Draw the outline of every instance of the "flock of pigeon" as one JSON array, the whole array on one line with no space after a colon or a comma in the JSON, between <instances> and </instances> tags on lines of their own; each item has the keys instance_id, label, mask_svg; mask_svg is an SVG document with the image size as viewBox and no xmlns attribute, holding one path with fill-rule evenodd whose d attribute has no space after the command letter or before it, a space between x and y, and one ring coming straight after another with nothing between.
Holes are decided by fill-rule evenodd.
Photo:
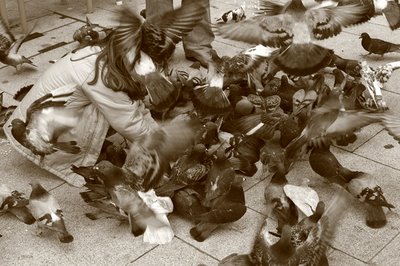
<instances>
[{"instance_id":1,"label":"flock of pigeon","mask_svg":"<svg viewBox=\"0 0 400 266\"><path fill-rule=\"evenodd\" d=\"M377 180L368 173L346 169L330 150L331 145L346 146L357 140L357 130L374 123L382 125L394 139L400 141L400 115L392 113L382 97L381 89L394 70L400 67L400 61L373 68L364 61L341 58L332 50L319 45L315 41L339 35L343 28L368 21L373 16L384 14L392 31L400 27L400 7L397 1L347 0L317 2L314 6L305 8L301 0L293 0L284 5L264 0L260 0L259 9L255 16L246 18L242 8L225 13L219 23L212 25L215 34L230 39L257 45L232 57L212 55L206 77L194 77L183 71L169 71L168 61L183 36L189 33L207 10L196 0L166 14L159 19L149 22L127 8L119 12L120 26L110 29L103 29L87 21L86 25L76 31L73 37L81 47L98 44L113 35L121 49L134 58L137 81L144 85L148 92L148 105L154 117L160 121L160 127L149 134L143 139L125 147L106 140L97 164L90 166L71 165L71 170L86 179L85 190L80 193L82 199L97 211L85 215L94 220L109 216L129 222L131 233L135 236L143 235L144 242L162 244L172 241L174 233L166 215L172 212L194 222L189 234L197 241L206 241L216 228L239 220L246 212L246 202L242 184L245 178L252 178L261 166L262 177L271 179L265 190L265 199L268 215L276 218L278 222L276 232L267 231L265 223L260 230L250 254L231 254L221 261L219 265L329 265L325 252L334 239L336 226L344 214L350 195L364 203L366 211L366 222L369 227L382 228L387 222L383 208L395 208L386 198ZM31 183L32 191L29 198L5 185L0 185L0 211L11 213L27 224L37 223L39 229L47 228L57 232L60 242L69 243L75 238L67 231L58 201L38 183ZM43 157L54 152L80 153L80 148L74 140L68 143L57 142L56 136L40 143L30 135L33 128L38 127L42 117L63 111L64 102L50 103L60 95L50 94L37 100L28 108L26 121L18 120L12 121L12 135L35 155ZM289 184L286 175L293 169L298 159L308 159L311 170L333 183L338 184L336 193L330 202L319 201L317 192L309 187ZM30 61L16 52L26 36L16 40L6 26L2 22L0 61L14 67ZM370 53L382 55L389 52L400 52L400 45L372 38L366 33L361 33L362 47ZM1 108L2 126L13 111L13 107ZM28 87L14 96L20 100Z\"/></svg>"}]
</instances>

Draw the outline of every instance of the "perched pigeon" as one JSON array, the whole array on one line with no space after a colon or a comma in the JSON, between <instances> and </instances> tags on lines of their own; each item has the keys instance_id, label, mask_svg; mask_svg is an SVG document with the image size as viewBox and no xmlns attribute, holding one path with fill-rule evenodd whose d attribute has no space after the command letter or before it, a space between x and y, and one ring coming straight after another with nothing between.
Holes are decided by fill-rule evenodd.
<instances>
[{"instance_id":1,"label":"perched pigeon","mask_svg":"<svg viewBox=\"0 0 400 266\"><path fill-rule=\"evenodd\" d=\"M14 36L11 32L2 18L0 20L0 60L3 64L10 65L16 68L17 74L19 71L18 66L26 63L35 67L36 67L31 60L22 55L18 54L18 50L27 37L34 28L33 26L29 33L21 36L17 41Z\"/></svg>"},{"instance_id":2,"label":"perched pigeon","mask_svg":"<svg viewBox=\"0 0 400 266\"><path fill-rule=\"evenodd\" d=\"M62 211L56 199L45 189L38 183L31 183L32 191L30 195L28 208L29 208L34 218L36 219L39 231L39 233L42 233L41 228L47 228L56 232L59 238L60 242L64 243L68 243L72 242L74 238L66 229Z\"/></svg>"},{"instance_id":3,"label":"perched pigeon","mask_svg":"<svg viewBox=\"0 0 400 266\"><path fill-rule=\"evenodd\" d=\"M382 56L387 53L394 52L400 53L400 44L397 44L375 38L371 38L369 34L365 32L363 32L360 37L362 39L361 44L364 49L369 52L367 55L373 54L377 54Z\"/></svg>"},{"instance_id":4,"label":"perched pigeon","mask_svg":"<svg viewBox=\"0 0 400 266\"><path fill-rule=\"evenodd\" d=\"M69 153L75 154L80 152L80 147L78 147L76 141L59 142L57 137L76 126L80 118L79 114L75 110L66 108L65 105L66 102L64 97L69 97L72 93L57 94L57 89L51 93L46 94L35 101L30 105L26 112L26 117L25 122L17 118L11 122L11 132L15 139L24 146L29 149L35 154L41 156L41 163L43 160L45 155L53 153L59 150Z\"/></svg>"},{"instance_id":5,"label":"perched pigeon","mask_svg":"<svg viewBox=\"0 0 400 266\"><path fill-rule=\"evenodd\" d=\"M99 44L100 42L106 38L111 31L111 29L107 29L95 30L96 26L99 26L91 23L88 17L86 17L86 24L75 31L73 35L73 39L78 42L79 42L79 46L76 50L82 47Z\"/></svg>"}]
</instances>

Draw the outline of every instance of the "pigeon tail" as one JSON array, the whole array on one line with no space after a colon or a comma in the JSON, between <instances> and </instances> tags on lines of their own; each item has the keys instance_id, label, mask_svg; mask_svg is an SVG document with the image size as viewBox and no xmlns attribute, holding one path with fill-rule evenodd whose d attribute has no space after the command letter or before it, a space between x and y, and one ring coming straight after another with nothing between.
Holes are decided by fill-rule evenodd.
<instances>
[{"instance_id":1,"label":"pigeon tail","mask_svg":"<svg viewBox=\"0 0 400 266\"><path fill-rule=\"evenodd\" d=\"M366 222L367 226L371 227L372 228L381 228L386 225L387 221L386 216L381 206L375 206L371 204L367 203L365 203L366 205L366 209L367 213Z\"/></svg>"},{"instance_id":2,"label":"pigeon tail","mask_svg":"<svg viewBox=\"0 0 400 266\"><path fill-rule=\"evenodd\" d=\"M286 73L290 75L299 76L303 76L310 75L329 65L333 59L334 51L315 44L309 43L304 44L292 44L287 48L278 56L274 59L274 63L282 70Z\"/></svg>"},{"instance_id":3,"label":"pigeon tail","mask_svg":"<svg viewBox=\"0 0 400 266\"><path fill-rule=\"evenodd\" d=\"M80 147L75 144L78 144L74 141L69 141L71 142L58 142L54 143L54 147L59 150L61 150L65 152L73 154L77 154L81 151Z\"/></svg>"},{"instance_id":4,"label":"pigeon tail","mask_svg":"<svg viewBox=\"0 0 400 266\"><path fill-rule=\"evenodd\" d=\"M190 233L191 235L196 241L201 242L202 242L209 237L208 236L219 226L217 224L205 223L201 222L198 224L190 230Z\"/></svg>"},{"instance_id":5,"label":"pigeon tail","mask_svg":"<svg viewBox=\"0 0 400 266\"><path fill-rule=\"evenodd\" d=\"M15 216L20 220L26 224L30 225L34 223L36 220L32 215L29 209L25 206L21 207L15 208L12 208L7 211L11 213Z\"/></svg>"}]
</instances>

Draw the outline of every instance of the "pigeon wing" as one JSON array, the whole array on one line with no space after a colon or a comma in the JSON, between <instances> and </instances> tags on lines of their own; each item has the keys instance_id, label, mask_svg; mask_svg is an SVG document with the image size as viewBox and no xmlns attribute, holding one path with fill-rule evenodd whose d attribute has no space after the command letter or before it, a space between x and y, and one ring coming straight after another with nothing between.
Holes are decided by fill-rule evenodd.
<instances>
[{"instance_id":1,"label":"pigeon wing","mask_svg":"<svg viewBox=\"0 0 400 266\"><path fill-rule=\"evenodd\" d=\"M310 9L306 11L305 16L307 24L312 26L313 35L317 39L324 39L335 36L341 32L342 28L350 26L356 24L367 22L370 18L367 14L369 10L369 6L364 6L360 4L351 4L353 5L348 5L333 7L329 7L314 9Z\"/></svg>"},{"instance_id":2,"label":"pigeon wing","mask_svg":"<svg viewBox=\"0 0 400 266\"><path fill-rule=\"evenodd\" d=\"M282 14L275 16L268 17L266 16L258 16L241 22L230 24L220 24L214 25L216 33L222 36L222 37L238 41L246 42L252 44L260 44L273 47L280 47L286 45L291 42L291 38L293 37L292 27L294 23L292 18L290 15Z\"/></svg>"}]
</instances>

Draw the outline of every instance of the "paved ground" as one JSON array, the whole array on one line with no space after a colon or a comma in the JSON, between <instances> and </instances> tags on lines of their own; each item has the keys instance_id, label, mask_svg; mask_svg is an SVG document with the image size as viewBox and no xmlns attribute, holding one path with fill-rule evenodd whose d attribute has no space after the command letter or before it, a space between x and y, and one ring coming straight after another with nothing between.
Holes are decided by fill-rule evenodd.
<instances>
[{"instance_id":1,"label":"paved ground","mask_svg":"<svg viewBox=\"0 0 400 266\"><path fill-rule=\"evenodd\" d=\"M199 243L191 239L189 232L191 224L173 215L169 217L176 235L171 244L165 245L151 245L143 244L142 237L136 238L129 234L127 226L111 219L92 221L86 218L83 213L93 210L84 204L79 195L82 188L71 187L60 179L44 171L21 156L3 139L0 143L0 182L29 194L30 190L28 183L33 180L37 180L57 198L64 210L67 226L76 239L70 244L61 244L55 236L49 235L39 238L33 235L34 226L29 226L19 222L10 215L6 214L0 216L0 232L3 236L0 240L0 265L155 265L215 265L224 257L235 252L240 253L249 252L256 233L265 217L263 199L264 181L256 177L248 179L245 184L246 191L247 213L240 220L219 230L203 243ZM63 6L60 0L25 0L30 26L35 20L37 24L35 31L44 35L25 43L19 51L32 59L39 66L37 70L26 68L22 74L16 76L15 69L8 67L0 67L0 89L6 92L5 99L6 105L14 104L12 96L20 87L31 84L50 66L49 60L58 58L77 45L72 40L72 33L84 23L86 8L85 1L69 0ZM388 224L382 229L369 229L364 222L364 211L361 204L355 200L349 203L349 211L341 222L337 236L329 255L330 265L362 265L366 264L387 265L400 265L400 220L397 209L387 214ZM339 160L346 166L352 169L359 169L373 174L379 181L388 201L398 207L400 202L400 164L400 146L379 126L369 126L361 131L355 144L345 148L333 148ZM362 50L358 37L361 32L368 31L373 36L400 43L400 30L390 31L384 18L380 16L363 25L346 29L340 36L321 42L344 57L358 59L367 52ZM308 178L323 200L329 199L335 188L326 183L311 170L307 162L299 162L288 178L301 177ZM92 22L107 26L115 24L112 18L117 7L113 0L94 0L96 12L88 15ZM391 110L400 113L400 89L395 85L400 83L400 71L397 71L386 85L383 95ZM249 46L245 44L215 38L214 47L220 55L232 55ZM239 6L244 0L227 1L211 0L213 21L226 11ZM7 0L9 18L15 34L19 34L17 1ZM366 59L373 66L400 60L400 54L390 54L382 58L373 55ZM184 60L182 49L180 46L174 56L174 67L184 69L190 64ZM124 0L124 6L128 6L140 11L144 6L144 0ZM253 2L247 1L247 7L252 8ZM388 148L387 144L392 144L394 148ZM251 9L246 13L251 16ZM268 221L273 226L274 220Z\"/></svg>"}]
</instances>

